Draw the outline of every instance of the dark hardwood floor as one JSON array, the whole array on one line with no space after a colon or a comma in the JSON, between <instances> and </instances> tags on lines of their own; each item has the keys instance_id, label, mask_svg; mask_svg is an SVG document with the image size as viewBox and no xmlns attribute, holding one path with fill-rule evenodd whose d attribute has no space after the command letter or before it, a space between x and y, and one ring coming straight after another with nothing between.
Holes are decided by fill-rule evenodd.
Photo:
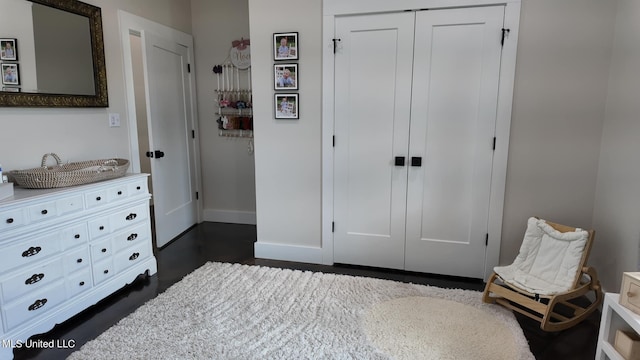
<instances>
[{"instance_id":1,"label":"dark hardwood floor","mask_svg":"<svg viewBox=\"0 0 640 360\"><path fill-rule=\"evenodd\" d=\"M156 253L158 264L158 271L156 275L149 277L140 276L135 282L64 323L57 326L49 332L33 338L37 340L63 340L67 344L74 342L76 349L97 336L126 316L188 274L208 261L231 262L265 266L373 277L450 288L459 288L482 291L484 284L478 280L474 280L379 269L375 269L343 265L329 266L257 259L254 258L253 244L256 238L255 226L247 225L212 223L203 223L194 227ZM594 360L600 313L595 313L590 318L572 329L557 333L546 333L539 329L538 324L525 317L517 316L536 359L555 360ZM31 349L14 350L15 359L65 359L74 349L65 348L37 350Z\"/></svg>"}]
</instances>

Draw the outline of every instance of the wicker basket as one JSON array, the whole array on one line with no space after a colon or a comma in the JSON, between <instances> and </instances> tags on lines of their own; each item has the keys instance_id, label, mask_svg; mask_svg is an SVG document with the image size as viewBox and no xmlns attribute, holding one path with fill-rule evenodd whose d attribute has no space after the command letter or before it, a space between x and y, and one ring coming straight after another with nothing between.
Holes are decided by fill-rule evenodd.
<instances>
[{"instance_id":1,"label":"wicker basket","mask_svg":"<svg viewBox=\"0 0 640 360\"><path fill-rule=\"evenodd\" d=\"M112 159L94 160L64 164L58 156L54 153L44 154L40 167L31 169L10 171L9 176L20 186L26 188L36 188L40 189L64 187L85 184L123 176L126 172L129 166L129 161L125 159ZM54 158L57 164L53 166L47 166L46 163L50 156Z\"/></svg>"}]
</instances>

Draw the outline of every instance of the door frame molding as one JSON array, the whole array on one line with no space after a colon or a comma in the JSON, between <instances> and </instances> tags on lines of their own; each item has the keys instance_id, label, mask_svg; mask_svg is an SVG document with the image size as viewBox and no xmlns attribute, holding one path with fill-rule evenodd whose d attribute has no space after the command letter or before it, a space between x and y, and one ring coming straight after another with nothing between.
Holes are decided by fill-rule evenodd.
<instances>
[{"instance_id":1,"label":"door frame molding","mask_svg":"<svg viewBox=\"0 0 640 360\"><path fill-rule=\"evenodd\" d=\"M135 34L141 37L143 50L145 46L145 31L151 32L163 38L177 43L184 46L188 49L188 59L192 69L189 75L189 83L191 95L191 103L187 105L187 109L191 114L191 127L199 135L196 98L194 54L193 38L190 34L184 33L166 26L118 9L119 25L123 59L126 105L126 111L128 123L130 163L132 172L140 172L139 148L133 72L130 35ZM201 168L197 166L200 162L200 153L199 136L195 136L192 148L195 166L194 171L196 189L201 192ZM197 222L202 222L203 215L202 196L197 201Z\"/></svg>"},{"instance_id":2,"label":"door frame molding","mask_svg":"<svg viewBox=\"0 0 640 360\"><path fill-rule=\"evenodd\" d=\"M494 1L490 0L398 0L393 2L385 0L323 0L323 11L322 45L323 49L322 62L323 73L322 86L322 220L321 228L322 236L322 262L329 265L333 264L334 252L332 225L334 217L334 155L333 138L335 131L334 77L335 73L333 43L336 17L350 15L401 11L409 9L438 9L456 7L468 7L492 5L500 5L505 7L504 26L510 30L502 50L495 136L497 140L493 159L488 228L489 234L485 263L484 278L487 279L495 266L499 265L503 213L506 183L507 166L515 73L517 45L520 18L521 0Z\"/></svg>"}]
</instances>

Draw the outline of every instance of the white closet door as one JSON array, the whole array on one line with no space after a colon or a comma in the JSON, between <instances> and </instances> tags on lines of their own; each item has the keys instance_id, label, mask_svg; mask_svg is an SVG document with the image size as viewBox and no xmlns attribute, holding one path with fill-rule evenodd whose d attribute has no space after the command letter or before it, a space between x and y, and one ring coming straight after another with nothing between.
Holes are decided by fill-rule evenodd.
<instances>
[{"instance_id":1,"label":"white closet door","mask_svg":"<svg viewBox=\"0 0 640 360\"><path fill-rule=\"evenodd\" d=\"M405 226L407 166L395 166L394 157L407 157L410 113L413 49L414 13L388 14L344 17L336 19L336 37L341 39L335 59L335 155L334 262L402 269L404 265Z\"/></svg>"},{"instance_id":2,"label":"white closet door","mask_svg":"<svg viewBox=\"0 0 640 360\"><path fill-rule=\"evenodd\" d=\"M490 189L501 49L500 41L504 10L503 6L453 9L417 12L416 19L414 73L409 156L422 158L421 166L411 166L408 173L406 270L479 278L483 277L485 258Z\"/></svg>"},{"instance_id":3,"label":"white closet door","mask_svg":"<svg viewBox=\"0 0 640 360\"><path fill-rule=\"evenodd\" d=\"M197 203L195 197L195 173L193 143L190 134L191 115L187 108L190 102L189 77L187 70L188 56L188 49L182 45L146 32L145 41L146 76L148 100L148 122L151 150L159 150L165 153L163 157L154 156L151 161L156 237L157 246L161 247L193 225L197 223Z\"/></svg>"}]
</instances>

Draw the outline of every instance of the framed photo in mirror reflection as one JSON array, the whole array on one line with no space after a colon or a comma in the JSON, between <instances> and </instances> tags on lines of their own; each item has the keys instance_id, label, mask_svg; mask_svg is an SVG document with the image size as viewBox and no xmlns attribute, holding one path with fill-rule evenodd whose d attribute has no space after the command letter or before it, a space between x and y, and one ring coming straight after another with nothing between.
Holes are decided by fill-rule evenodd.
<instances>
[{"instance_id":1,"label":"framed photo in mirror reflection","mask_svg":"<svg viewBox=\"0 0 640 360\"><path fill-rule=\"evenodd\" d=\"M0 38L0 60L13 61L18 61L17 44L17 39L11 38Z\"/></svg>"}]
</instances>

